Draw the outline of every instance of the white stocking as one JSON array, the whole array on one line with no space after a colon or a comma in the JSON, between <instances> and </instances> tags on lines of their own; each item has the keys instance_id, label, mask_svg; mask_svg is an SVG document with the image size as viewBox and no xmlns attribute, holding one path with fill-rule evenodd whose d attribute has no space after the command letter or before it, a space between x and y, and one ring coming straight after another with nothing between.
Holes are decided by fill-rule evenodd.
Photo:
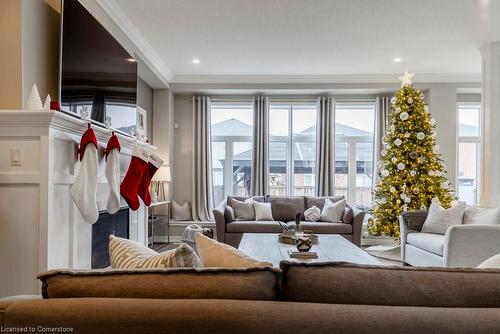
<instances>
[{"instance_id":1,"label":"white stocking","mask_svg":"<svg viewBox=\"0 0 500 334\"><path fill-rule=\"evenodd\" d=\"M75 182L70 189L70 193L72 198L79 210L85 222L92 224L96 222L98 218L98 209L96 200L98 180L98 159L96 147L92 144L88 144L85 148L79 172Z\"/></svg>"},{"instance_id":2,"label":"white stocking","mask_svg":"<svg viewBox=\"0 0 500 334\"><path fill-rule=\"evenodd\" d=\"M119 210L120 206L120 152L118 148L114 148L108 153L105 168L105 174L109 187L110 191L106 207L109 214L114 214Z\"/></svg>"}]
</instances>

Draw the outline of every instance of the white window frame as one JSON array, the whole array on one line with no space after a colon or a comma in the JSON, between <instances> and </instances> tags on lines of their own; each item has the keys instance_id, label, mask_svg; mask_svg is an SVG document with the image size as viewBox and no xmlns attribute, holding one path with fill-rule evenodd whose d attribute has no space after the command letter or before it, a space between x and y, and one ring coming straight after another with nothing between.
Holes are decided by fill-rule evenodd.
<instances>
[{"instance_id":1,"label":"white window frame","mask_svg":"<svg viewBox=\"0 0 500 334\"><path fill-rule=\"evenodd\" d=\"M239 142L248 142L253 143L252 136L211 136L210 150L212 147L212 143L217 142L225 142L225 167L223 172L224 174L223 178L224 180L224 197L230 196L234 195L233 190L233 169L234 165L233 161L234 155L234 143ZM211 113L214 108L221 109L225 108L230 109L246 109L250 106L251 108L253 103L244 101L222 101L218 102L211 102ZM211 172L213 173L213 169Z\"/></svg>"},{"instance_id":2,"label":"white window frame","mask_svg":"<svg viewBox=\"0 0 500 334\"><path fill-rule=\"evenodd\" d=\"M456 126L457 140L458 143L456 149L456 179L455 192L458 196L460 193L460 178L459 167L460 159L459 155L460 149L460 143L471 143L476 144L476 191L474 205L476 205L480 203L482 177L481 173L483 154L482 155L483 139L483 115L482 106L480 100L475 102L457 102L456 106L457 120ZM477 108L479 112L478 118L479 134L476 136L461 136L459 131L460 121L460 110L462 106L466 106L470 108Z\"/></svg>"},{"instance_id":3,"label":"white window frame","mask_svg":"<svg viewBox=\"0 0 500 334\"><path fill-rule=\"evenodd\" d=\"M335 133L335 143L347 143L348 157L347 192L346 200L355 205L358 204L356 200L357 184L356 186L357 170L356 162L357 148L357 143L374 143L375 136L338 136ZM337 110L337 106L342 105L352 105L354 110L355 105L356 106L362 107L363 105L373 107L376 111L375 100L339 100L335 101L335 111ZM335 192L338 186L334 185ZM373 124L373 129L375 129L375 124ZM373 193L373 184L371 190ZM372 155L372 162L374 158ZM376 172L373 170L372 174ZM375 116L373 121L375 122Z\"/></svg>"},{"instance_id":4,"label":"white window frame","mask_svg":"<svg viewBox=\"0 0 500 334\"><path fill-rule=\"evenodd\" d=\"M269 142L282 142L286 143L287 150L286 159L286 196L294 196L294 186L293 182L294 178L294 169L293 148L298 143L311 143L316 142L316 136L311 137L307 136L293 135L293 111L295 106L314 106L316 109L316 118L317 116L317 102L304 102L300 101L283 103L285 102L276 102L270 101L269 114L270 114L273 107L288 110L288 136L272 136L269 131ZM296 140L298 136L300 140ZM313 186L314 190L315 192L315 186Z\"/></svg>"}]
</instances>

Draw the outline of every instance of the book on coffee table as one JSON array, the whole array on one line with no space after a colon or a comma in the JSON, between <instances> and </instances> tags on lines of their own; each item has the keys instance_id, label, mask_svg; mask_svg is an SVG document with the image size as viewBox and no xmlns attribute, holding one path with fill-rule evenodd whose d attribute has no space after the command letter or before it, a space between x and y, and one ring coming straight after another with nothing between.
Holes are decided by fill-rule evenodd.
<instances>
[{"instance_id":1,"label":"book on coffee table","mask_svg":"<svg viewBox=\"0 0 500 334\"><path fill-rule=\"evenodd\" d=\"M317 259L318 257L317 253L309 251L310 252L302 252L296 251L292 249L289 249L288 251L290 258L303 259Z\"/></svg>"}]
</instances>

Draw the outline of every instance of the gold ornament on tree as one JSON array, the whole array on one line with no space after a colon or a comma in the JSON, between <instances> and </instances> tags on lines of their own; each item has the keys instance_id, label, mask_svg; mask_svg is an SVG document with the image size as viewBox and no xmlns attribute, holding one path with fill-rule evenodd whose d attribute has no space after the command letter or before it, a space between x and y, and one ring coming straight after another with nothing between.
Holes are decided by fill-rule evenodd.
<instances>
[{"instance_id":1,"label":"gold ornament on tree","mask_svg":"<svg viewBox=\"0 0 500 334\"><path fill-rule=\"evenodd\" d=\"M394 144L385 146L378 168L379 177L374 190L374 216L368 223L368 231L374 235L383 235L399 238L399 217L402 212L428 208L433 198L437 198L443 207L450 207L455 195L448 186L445 167L436 145L434 132L435 122L431 117L422 92L413 87L411 80L414 74L406 72L400 79L402 83L401 87L391 100L391 111L389 117L389 123L385 135L385 142Z\"/></svg>"}]
</instances>

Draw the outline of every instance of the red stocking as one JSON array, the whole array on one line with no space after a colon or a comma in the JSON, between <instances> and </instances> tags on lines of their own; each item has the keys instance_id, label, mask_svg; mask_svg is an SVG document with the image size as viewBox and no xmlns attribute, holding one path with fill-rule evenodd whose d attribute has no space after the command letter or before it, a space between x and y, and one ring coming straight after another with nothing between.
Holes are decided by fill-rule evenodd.
<instances>
[{"instance_id":1,"label":"red stocking","mask_svg":"<svg viewBox=\"0 0 500 334\"><path fill-rule=\"evenodd\" d=\"M143 201L146 206L149 206L151 203L150 188L149 190L151 180L158 169L162 166L163 162L158 156L151 154L149 157L148 167L143 175L141 182L138 189L138 195Z\"/></svg>"},{"instance_id":2,"label":"red stocking","mask_svg":"<svg viewBox=\"0 0 500 334\"><path fill-rule=\"evenodd\" d=\"M120 194L125 200L129 206L131 210L135 211L139 208L140 204L138 197L138 193L139 185L146 170L148 165L148 151L136 145L133 150L130 164L127 173L120 186Z\"/></svg>"}]
</instances>

